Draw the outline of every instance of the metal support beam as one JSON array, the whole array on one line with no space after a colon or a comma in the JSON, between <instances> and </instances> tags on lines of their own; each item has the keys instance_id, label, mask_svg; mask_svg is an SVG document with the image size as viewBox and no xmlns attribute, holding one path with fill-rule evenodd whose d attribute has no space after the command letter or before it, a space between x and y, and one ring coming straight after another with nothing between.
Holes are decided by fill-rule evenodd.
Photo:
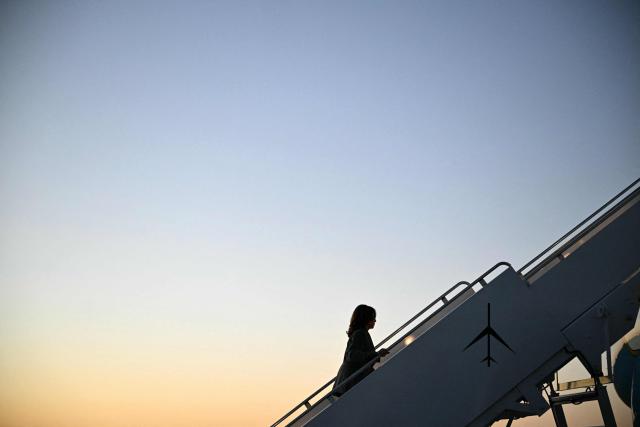
<instances>
[{"instance_id":1,"label":"metal support beam","mask_svg":"<svg viewBox=\"0 0 640 427\"><path fill-rule=\"evenodd\" d=\"M617 426L611 405L606 388L606 387L600 384L596 384L596 390L600 409L605 427L615 427Z\"/></svg>"},{"instance_id":2,"label":"metal support beam","mask_svg":"<svg viewBox=\"0 0 640 427\"><path fill-rule=\"evenodd\" d=\"M561 405L553 405L551 408L555 423L557 427L568 427L564 411Z\"/></svg>"},{"instance_id":3,"label":"metal support beam","mask_svg":"<svg viewBox=\"0 0 640 427\"><path fill-rule=\"evenodd\" d=\"M554 389L552 384L549 385L551 391L549 395L549 401L556 426L557 427L568 427L566 419L563 408L561 403L557 404L553 402L560 396Z\"/></svg>"}]
</instances>

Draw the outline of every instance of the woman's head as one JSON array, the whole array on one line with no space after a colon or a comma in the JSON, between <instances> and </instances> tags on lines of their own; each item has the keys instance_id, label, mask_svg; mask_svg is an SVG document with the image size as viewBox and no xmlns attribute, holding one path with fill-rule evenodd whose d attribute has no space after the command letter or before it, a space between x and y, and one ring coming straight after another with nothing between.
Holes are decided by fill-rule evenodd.
<instances>
[{"instance_id":1,"label":"woman's head","mask_svg":"<svg viewBox=\"0 0 640 427\"><path fill-rule=\"evenodd\" d=\"M355 330L360 329L370 329L374 326L376 319L376 312L374 308L363 304L356 307L351 317L349 328L346 334L350 337Z\"/></svg>"}]
</instances>

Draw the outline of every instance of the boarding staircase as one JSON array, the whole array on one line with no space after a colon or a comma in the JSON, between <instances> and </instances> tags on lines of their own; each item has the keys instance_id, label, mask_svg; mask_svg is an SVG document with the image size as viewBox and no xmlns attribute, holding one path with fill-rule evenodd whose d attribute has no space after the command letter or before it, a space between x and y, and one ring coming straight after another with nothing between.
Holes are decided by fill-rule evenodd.
<instances>
[{"instance_id":1,"label":"boarding staircase","mask_svg":"<svg viewBox=\"0 0 640 427\"><path fill-rule=\"evenodd\" d=\"M640 303L640 179L638 179L517 271L507 262L499 262L472 282L459 282L379 343L375 348L387 347L391 354L373 363L373 372L340 397L330 394L335 378L326 383L274 423L271 427L390 426L486 427L498 420L507 419L509 425L517 418L543 414L551 408L557 427L567 427L562 405L597 400L606 427L617 426L605 387L613 378L610 347L634 327ZM556 372L575 358L579 359L592 377L581 381L553 385ZM569 394L565 391L583 389Z\"/></svg>"}]
</instances>

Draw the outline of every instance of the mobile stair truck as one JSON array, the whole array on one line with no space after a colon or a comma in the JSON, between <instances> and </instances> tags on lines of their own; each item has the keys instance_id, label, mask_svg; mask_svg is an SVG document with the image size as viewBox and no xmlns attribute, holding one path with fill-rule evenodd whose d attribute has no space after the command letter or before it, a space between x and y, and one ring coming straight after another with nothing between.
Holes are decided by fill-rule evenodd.
<instances>
[{"instance_id":1,"label":"mobile stair truck","mask_svg":"<svg viewBox=\"0 0 640 427\"><path fill-rule=\"evenodd\" d=\"M458 283L378 344L377 349L386 344L391 353L375 364L373 372L340 397L330 394L335 379L330 380L274 423L272 427L386 426L485 427L498 420L508 419L508 425L518 418L542 414L550 409L558 427L567 427L563 404L597 401L606 427L617 426L605 386L613 380L610 347L634 327L638 313L640 297L640 178L517 271L508 262L499 262L473 281ZM589 372L590 378L553 386L555 373L576 357Z\"/></svg>"}]
</instances>

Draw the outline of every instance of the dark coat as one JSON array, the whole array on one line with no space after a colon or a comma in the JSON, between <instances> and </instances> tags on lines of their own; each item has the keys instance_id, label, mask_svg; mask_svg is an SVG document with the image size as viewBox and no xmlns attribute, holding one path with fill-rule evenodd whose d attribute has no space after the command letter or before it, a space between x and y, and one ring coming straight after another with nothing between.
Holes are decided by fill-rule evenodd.
<instances>
[{"instance_id":1,"label":"dark coat","mask_svg":"<svg viewBox=\"0 0 640 427\"><path fill-rule=\"evenodd\" d=\"M369 362L380 357L375 350L372 340L367 330L363 328L354 331L348 341L344 355L343 362L338 372L333 388L333 394L339 396L345 392L373 371L373 367L371 366L343 385L337 388L337 386Z\"/></svg>"}]
</instances>

